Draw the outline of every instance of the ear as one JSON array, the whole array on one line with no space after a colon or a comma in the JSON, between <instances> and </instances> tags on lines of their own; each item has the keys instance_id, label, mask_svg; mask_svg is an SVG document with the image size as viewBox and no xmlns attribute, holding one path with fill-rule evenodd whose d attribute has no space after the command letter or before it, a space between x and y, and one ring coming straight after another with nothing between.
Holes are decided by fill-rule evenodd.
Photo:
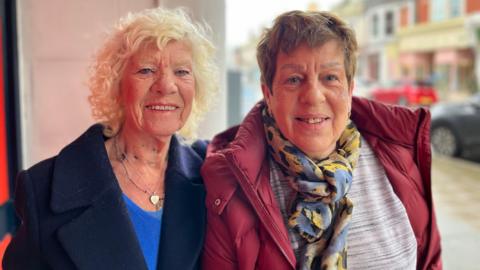
<instances>
[{"instance_id":1,"label":"ear","mask_svg":"<svg viewBox=\"0 0 480 270\"><path fill-rule=\"evenodd\" d=\"M262 83L261 86L264 99L268 106L270 107L271 98L272 94L271 90L266 84Z\"/></svg>"}]
</instances>

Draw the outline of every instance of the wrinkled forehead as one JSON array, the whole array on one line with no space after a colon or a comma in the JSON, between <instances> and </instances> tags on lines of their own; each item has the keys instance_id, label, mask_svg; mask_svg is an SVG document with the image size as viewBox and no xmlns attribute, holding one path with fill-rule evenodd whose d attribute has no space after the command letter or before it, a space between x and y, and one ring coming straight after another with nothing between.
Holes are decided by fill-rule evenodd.
<instances>
[{"instance_id":1,"label":"wrinkled forehead","mask_svg":"<svg viewBox=\"0 0 480 270\"><path fill-rule=\"evenodd\" d=\"M345 58L345 54L340 42L335 40L331 40L324 43L313 46L307 43L302 43L296 47L291 49L287 52L279 51L276 58L276 65L275 69L278 69L281 65L285 64L285 61L289 62L293 62L316 61L322 65L333 65L330 63L335 63L335 65L343 67L345 66L344 60Z\"/></svg>"}]
</instances>

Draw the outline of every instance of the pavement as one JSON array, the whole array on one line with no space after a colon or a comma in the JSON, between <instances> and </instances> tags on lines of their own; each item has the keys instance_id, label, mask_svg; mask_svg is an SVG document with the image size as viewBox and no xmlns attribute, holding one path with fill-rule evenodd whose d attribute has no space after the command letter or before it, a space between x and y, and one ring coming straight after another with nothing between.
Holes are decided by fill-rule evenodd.
<instances>
[{"instance_id":1,"label":"pavement","mask_svg":"<svg viewBox=\"0 0 480 270\"><path fill-rule=\"evenodd\" d=\"M442 239L442 257L445 270L461 270L480 269L480 163L437 156L434 156L432 167L432 189L437 216L437 220Z\"/></svg>"}]
</instances>

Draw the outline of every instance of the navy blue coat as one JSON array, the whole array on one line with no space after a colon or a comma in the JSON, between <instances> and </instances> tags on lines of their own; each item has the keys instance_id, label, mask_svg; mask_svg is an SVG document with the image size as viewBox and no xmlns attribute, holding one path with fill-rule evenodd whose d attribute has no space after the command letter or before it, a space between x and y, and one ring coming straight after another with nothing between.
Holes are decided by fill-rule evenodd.
<instances>
[{"instance_id":1,"label":"navy blue coat","mask_svg":"<svg viewBox=\"0 0 480 270\"><path fill-rule=\"evenodd\" d=\"M43 269L82 269L132 269L147 270L146 264L132 224L122 197L122 192L119 186L108 158L100 125L94 125L76 140L61 151L58 156L45 160L20 173L17 179L15 198L15 208L22 223L7 249L3 261L4 270ZM164 209L157 269L198 269L204 239L205 219L205 211L204 207L205 191L199 171L205 155L206 142L198 141L191 145L184 144L179 137L173 135L170 146L168 167L166 173Z\"/></svg>"}]
</instances>

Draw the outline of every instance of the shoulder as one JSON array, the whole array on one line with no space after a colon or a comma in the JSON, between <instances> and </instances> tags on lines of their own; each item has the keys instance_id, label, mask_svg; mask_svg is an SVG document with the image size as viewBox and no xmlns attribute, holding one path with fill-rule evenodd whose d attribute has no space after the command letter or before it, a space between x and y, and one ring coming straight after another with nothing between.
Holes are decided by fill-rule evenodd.
<instances>
[{"instance_id":1,"label":"shoulder","mask_svg":"<svg viewBox=\"0 0 480 270\"><path fill-rule=\"evenodd\" d=\"M240 184L253 185L257 179L266 155L265 137L261 117L261 112L263 107L263 103L259 103L250 111L239 126L232 127L220 133L213 138L212 142L208 147L206 159L201 171L207 191L207 208L210 208L218 214L222 213L226 205L231 205L231 199L235 198L235 192Z\"/></svg>"},{"instance_id":2,"label":"shoulder","mask_svg":"<svg viewBox=\"0 0 480 270\"><path fill-rule=\"evenodd\" d=\"M430 116L428 109L422 108L413 109L401 106L385 104L363 98L353 97L352 108L352 120L363 135L373 136L389 142L408 145L415 145L419 137L424 138L429 136Z\"/></svg>"},{"instance_id":3,"label":"shoulder","mask_svg":"<svg viewBox=\"0 0 480 270\"><path fill-rule=\"evenodd\" d=\"M209 142L206 140L202 140L188 141L179 135L175 134L171 139L168 156L168 169L176 172L186 178L191 180L195 182L202 182L200 175L200 169L204 161L207 147Z\"/></svg>"},{"instance_id":4,"label":"shoulder","mask_svg":"<svg viewBox=\"0 0 480 270\"><path fill-rule=\"evenodd\" d=\"M211 154L222 153L226 151L236 151L240 149L246 150L243 152L249 152L252 148L264 146L264 136L262 116L262 111L265 105L263 101L260 101L254 106L252 108L240 124L229 128L218 134L213 138L207 150L207 160Z\"/></svg>"},{"instance_id":5,"label":"shoulder","mask_svg":"<svg viewBox=\"0 0 480 270\"><path fill-rule=\"evenodd\" d=\"M29 168L20 172L18 176L22 175L37 176L41 178L50 177L51 177L57 156L52 157L39 162L33 165Z\"/></svg>"},{"instance_id":6,"label":"shoulder","mask_svg":"<svg viewBox=\"0 0 480 270\"><path fill-rule=\"evenodd\" d=\"M71 181L81 172L87 171L82 166L86 163L96 162L100 157L99 151L94 151L95 146L92 143L94 137L97 142L97 144L103 146L102 126L98 125L94 125L72 142L64 147L57 155L41 161L18 173L16 182L16 189L23 189L19 186L24 185L31 186L37 195L41 196L50 194L54 185L54 179L60 179L65 182L65 185L71 185Z\"/></svg>"},{"instance_id":7,"label":"shoulder","mask_svg":"<svg viewBox=\"0 0 480 270\"><path fill-rule=\"evenodd\" d=\"M228 152L232 151L231 144L235 139L239 126L235 126L224 131L216 135L208 146L205 161L201 169L201 173L207 193L206 200L207 209L219 215L222 213L225 207L232 197L237 187L237 183L236 178L231 171L230 164L225 155Z\"/></svg>"},{"instance_id":8,"label":"shoulder","mask_svg":"<svg viewBox=\"0 0 480 270\"><path fill-rule=\"evenodd\" d=\"M35 201L42 200L48 200L49 194L51 189L53 177L54 165L56 158L57 157L53 157L42 161L25 170L20 171L17 175L15 185L15 204L18 212L20 206L28 202L29 200L31 204Z\"/></svg>"},{"instance_id":9,"label":"shoulder","mask_svg":"<svg viewBox=\"0 0 480 270\"><path fill-rule=\"evenodd\" d=\"M209 140L200 139L192 140L188 140L177 134L174 134L170 142L170 146L169 155L171 155L190 163L202 163L205 158L207 152L207 148L210 143Z\"/></svg>"},{"instance_id":10,"label":"shoulder","mask_svg":"<svg viewBox=\"0 0 480 270\"><path fill-rule=\"evenodd\" d=\"M26 177L32 180L33 183L38 184L42 183L41 179L49 179L53 178L54 173L57 168L67 164L72 165L71 160L73 158L78 158L79 154L87 150L89 142L95 137L99 140L103 141L102 134L102 126L98 124L92 126L80 136L61 149L58 154L54 156L41 161L22 171L18 175L18 179L22 179Z\"/></svg>"},{"instance_id":11,"label":"shoulder","mask_svg":"<svg viewBox=\"0 0 480 270\"><path fill-rule=\"evenodd\" d=\"M80 149L84 149L94 137L97 141L101 140L103 143L102 126L98 124L92 126L77 138L62 148L57 155L54 156L41 161L33 165L29 168L23 172L32 175L47 175L52 172L56 162L58 159L62 159L70 155L72 151L77 154L76 150Z\"/></svg>"},{"instance_id":12,"label":"shoulder","mask_svg":"<svg viewBox=\"0 0 480 270\"><path fill-rule=\"evenodd\" d=\"M209 140L200 139L192 142L190 146L195 153L202 159L205 159L207 150L207 148L210 142Z\"/></svg>"}]
</instances>

